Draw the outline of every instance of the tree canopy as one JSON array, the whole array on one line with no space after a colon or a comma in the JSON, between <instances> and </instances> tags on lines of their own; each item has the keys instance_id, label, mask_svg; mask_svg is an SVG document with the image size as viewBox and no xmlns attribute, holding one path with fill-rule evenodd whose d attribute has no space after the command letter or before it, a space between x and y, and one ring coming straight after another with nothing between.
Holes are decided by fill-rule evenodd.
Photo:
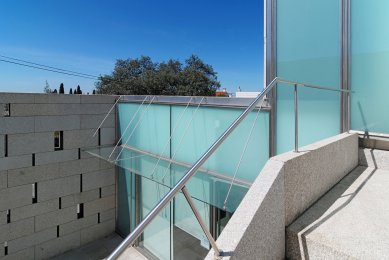
<instances>
[{"instance_id":1,"label":"tree canopy","mask_svg":"<svg viewBox=\"0 0 389 260\"><path fill-rule=\"evenodd\" d=\"M202 96L213 96L220 87L220 83L217 79L217 74L211 65L204 63L197 55L191 55L183 65L180 61L171 59L166 62L156 63L152 61L150 57L144 56L135 59L117 60L115 67L111 75L100 76L99 80L96 84L96 92L99 94L109 94L144 95L179 95Z\"/></svg>"}]
</instances>

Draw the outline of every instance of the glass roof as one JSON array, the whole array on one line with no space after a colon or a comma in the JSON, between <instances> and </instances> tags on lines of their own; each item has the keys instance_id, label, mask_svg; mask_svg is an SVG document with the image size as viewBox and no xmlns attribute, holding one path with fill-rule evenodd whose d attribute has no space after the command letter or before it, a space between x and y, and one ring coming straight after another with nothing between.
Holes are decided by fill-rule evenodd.
<instances>
[{"instance_id":1,"label":"glass roof","mask_svg":"<svg viewBox=\"0 0 389 260\"><path fill-rule=\"evenodd\" d=\"M172 188L183 177L186 172L190 169L191 165L186 163L177 161L128 146L120 146L118 147L109 146L103 147L88 149L85 152L114 164L121 168L168 188ZM238 179L234 179L221 173L209 170L201 167L200 170L190 179L186 185L190 193L193 198L230 212L234 212L250 187L251 183Z\"/></svg>"}]
</instances>

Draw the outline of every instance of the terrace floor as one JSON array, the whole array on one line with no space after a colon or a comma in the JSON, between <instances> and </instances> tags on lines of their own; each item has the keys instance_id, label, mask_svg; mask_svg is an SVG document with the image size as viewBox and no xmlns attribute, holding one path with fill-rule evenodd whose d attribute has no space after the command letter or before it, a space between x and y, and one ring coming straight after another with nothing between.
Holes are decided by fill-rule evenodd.
<instances>
[{"instance_id":1,"label":"terrace floor","mask_svg":"<svg viewBox=\"0 0 389 260\"><path fill-rule=\"evenodd\" d=\"M389 171L370 167L359 166L349 174L293 223L287 229L289 258L318 259L383 259L389 255L389 188Z\"/></svg>"},{"instance_id":2,"label":"terrace floor","mask_svg":"<svg viewBox=\"0 0 389 260\"><path fill-rule=\"evenodd\" d=\"M124 239L114 232L112 234L99 240L93 242L85 245L81 247L64 253L50 259L55 260L66 260L70 259L75 260L92 260L103 259L107 257L120 243ZM148 260L134 248L130 247L123 253L119 259L145 260Z\"/></svg>"}]
</instances>

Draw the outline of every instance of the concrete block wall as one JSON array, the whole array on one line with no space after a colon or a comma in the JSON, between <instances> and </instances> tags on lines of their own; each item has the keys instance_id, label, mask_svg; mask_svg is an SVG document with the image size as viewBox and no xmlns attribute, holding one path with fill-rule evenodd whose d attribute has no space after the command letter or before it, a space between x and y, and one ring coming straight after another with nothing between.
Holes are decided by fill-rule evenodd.
<instances>
[{"instance_id":1,"label":"concrete block wall","mask_svg":"<svg viewBox=\"0 0 389 260\"><path fill-rule=\"evenodd\" d=\"M110 234L115 231L115 197L116 183L114 166L91 156L81 150L88 147L99 146L98 136L92 137L93 133L116 100L117 96L82 95L28 94L0 93L0 255L0 259L46 259ZM100 134L100 145L115 144L115 111L113 111L102 126ZM54 150L54 131L63 131L63 150ZM3 117L3 106L10 103L10 117ZM76 213L80 203L83 205L83 216ZM33 193L37 194L33 201Z\"/></svg>"}]
</instances>

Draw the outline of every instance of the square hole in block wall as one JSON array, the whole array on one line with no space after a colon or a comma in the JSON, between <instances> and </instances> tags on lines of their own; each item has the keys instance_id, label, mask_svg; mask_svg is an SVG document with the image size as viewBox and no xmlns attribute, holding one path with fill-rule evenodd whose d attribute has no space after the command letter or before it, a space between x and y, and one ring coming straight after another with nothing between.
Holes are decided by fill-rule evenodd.
<instances>
[{"instance_id":1,"label":"square hole in block wall","mask_svg":"<svg viewBox=\"0 0 389 260\"><path fill-rule=\"evenodd\" d=\"M63 131L55 131L54 134L54 149L55 151L59 150L63 150Z\"/></svg>"},{"instance_id":2,"label":"square hole in block wall","mask_svg":"<svg viewBox=\"0 0 389 260\"><path fill-rule=\"evenodd\" d=\"M3 111L3 116L5 117L9 117L10 115L10 103L6 103L8 104L4 104Z\"/></svg>"}]
</instances>

